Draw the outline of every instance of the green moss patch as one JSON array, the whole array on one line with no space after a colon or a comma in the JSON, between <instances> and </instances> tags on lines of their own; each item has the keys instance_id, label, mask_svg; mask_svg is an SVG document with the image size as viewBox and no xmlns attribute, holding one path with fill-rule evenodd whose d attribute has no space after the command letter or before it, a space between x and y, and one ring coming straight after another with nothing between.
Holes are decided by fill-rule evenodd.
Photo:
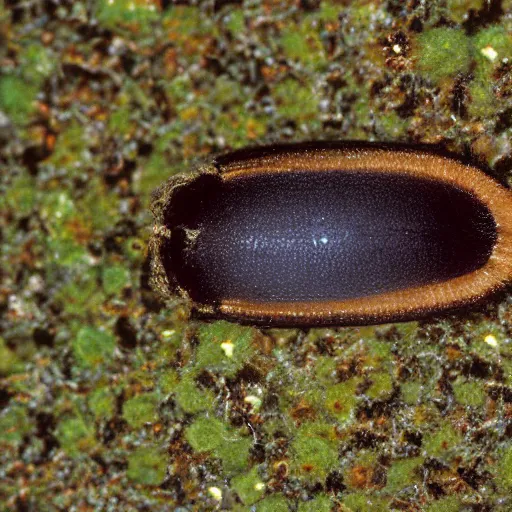
<instances>
[{"instance_id":1,"label":"green moss patch","mask_svg":"<svg viewBox=\"0 0 512 512\"><path fill-rule=\"evenodd\" d=\"M343 496L342 504L352 512L387 512L390 510L389 503L385 500L374 495L369 495L365 493L357 493L347 494Z\"/></svg>"},{"instance_id":2,"label":"green moss patch","mask_svg":"<svg viewBox=\"0 0 512 512\"><path fill-rule=\"evenodd\" d=\"M116 345L116 341L113 335L106 331L87 326L80 329L72 343L74 355L77 362L83 366L93 367L109 361L113 355Z\"/></svg>"},{"instance_id":3,"label":"green moss patch","mask_svg":"<svg viewBox=\"0 0 512 512\"><path fill-rule=\"evenodd\" d=\"M490 78L490 73L500 65L504 59L512 59L512 35L506 31L504 27L500 25L492 25L474 34L472 40L475 50L475 54L478 66L476 72L478 77Z\"/></svg>"},{"instance_id":4,"label":"green moss patch","mask_svg":"<svg viewBox=\"0 0 512 512\"><path fill-rule=\"evenodd\" d=\"M158 400L156 395L152 393L145 393L132 398L126 401L123 406L123 417L132 428L139 428L148 423L155 423L158 419Z\"/></svg>"},{"instance_id":5,"label":"green moss patch","mask_svg":"<svg viewBox=\"0 0 512 512\"><path fill-rule=\"evenodd\" d=\"M310 501L304 502L299 503L298 512L330 512L332 508L333 503L330 497L324 494L320 494Z\"/></svg>"},{"instance_id":6,"label":"green moss patch","mask_svg":"<svg viewBox=\"0 0 512 512\"><path fill-rule=\"evenodd\" d=\"M327 410L331 414L339 421L343 423L350 423L354 418L355 409L358 401L356 393L356 388L360 381L358 378L353 378L348 381L337 384L330 387L326 390L325 401L325 406Z\"/></svg>"},{"instance_id":7,"label":"green moss patch","mask_svg":"<svg viewBox=\"0 0 512 512\"><path fill-rule=\"evenodd\" d=\"M263 495L265 491L265 485L262 481L258 473L257 468L252 468L248 473L240 475L232 479L231 484L232 487L245 505L251 505L257 502Z\"/></svg>"},{"instance_id":8,"label":"green moss patch","mask_svg":"<svg viewBox=\"0 0 512 512\"><path fill-rule=\"evenodd\" d=\"M213 450L222 444L228 437L228 428L223 422L215 418L209 418L205 416L196 419L186 430L185 437L194 450L200 452Z\"/></svg>"},{"instance_id":9,"label":"green moss patch","mask_svg":"<svg viewBox=\"0 0 512 512\"><path fill-rule=\"evenodd\" d=\"M334 428L329 424L305 423L300 426L292 443L290 449L293 455L292 464L292 468L296 474L311 480L323 480L338 464L337 442L335 438Z\"/></svg>"},{"instance_id":10,"label":"green moss patch","mask_svg":"<svg viewBox=\"0 0 512 512\"><path fill-rule=\"evenodd\" d=\"M453 28L441 27L428 30L420 34L417 39L417 47L415 51L417 60L416 65L417 70L435 82L447 77L453 76L459 73L464 73L468 72L471 62L471 40L466 35L463 30Z\"/></svg>"},{"instance_id":11,"label":"green moss patch","mask_svg":"<svg viewBox=\"0 0 512 512\"><path fill-rule=\"evenodd\" d=\"M462 441L462 437L460 433L454 429L450 423L446 422L441 424L437 430L426 434L423 440L422 446L427 454L434 457L447 458L456 448L460 448L460 444Z\"/></svg>"},{"instance_id":12,"label":"green moss patch","mask_svg":"<svg viewBox=\"0 0 512 512\"><path fill-rule=\"evenodd\" d=\"M283 50L283 52L289 59L298 61L303 65L314 68L319 68L327 62L322 42L317 32L312 30L309 22L305 21L298 25L294 23L284 29L279 42Z\"/></svg>"},{"instance_id":13,"label":"green moss patch","mask_svg":"<svg viewBox=\"0 0 512 512\"><path fill-rule=\"evenodd\" d=\"M0 445L4 443L16 446L21 443L25 435L29 434L34 428L30 419L26 408L20 405L14 405L0 412Z\"/></svg>"},{"instance_id":14,"label":"green moss patch","mask_svg":"<svg viewBox=\"0 0 512 512\"><path fill-rule=\"evenodd\" d=\"M89 427L81 417L73 417L62 420L58 425L55 432L55 435L59 442L62 449L71 457L76 457L80 455L89 453L96 445L96 441L94 435L94 430Z\"/></svg>"},{"instance_id":15,"label":"green moss patch","mask_svg":"<svg viewBox=\"0 0 512 512\"><path fill-rule=\"evenodd\" d=\"M0 375L7 375L22 370L23 366L19 360L15 352L8 348L4 339L0 336Z\"/></svg>"},{"instance_id":16,"label":"green moss patch","mask_svg":"<svg viewBox=\"0 0 512 512\"><path fill-rule=\"evenodd\" d=\"M455 496L448 496L440 499L432 503L425 508L426 512L459 512L461 509L461 503L459 499Z\"/></svg>"},{"instance_id":17,"label":"green moss patch","mask_svg":"<svg viewBox=\"0 0 512 512\"><path fill-rule=\"evenodd\" d=\"M503 488L507 489L508 491L512 492L512 446L510 443L506 449L502 452L498 465L499 469L497 473L497 480Z\"/></svg>"},{"instance_id":18,"label":"green moss patch","mask_svg":"<svg viewBox=\"0 0 512 512\"><path fill-rule=\"evenodd\" d=\"M11 181L11 185L6 192L4 198L8 206L22 215L28 215L37 204L38 196L35 180L30 176L24 173L22 173Z\"/></svg>"},{"instance_id":19,"label":"green moss patch","mask_svg":"<svg viewBox=\"0 0 512 512\"><path fill-rule=\"evenodd\" d=\"M30 114L34 111L35 105L36 95L38 91L38 87L30 83L19 77L11 75L0 76L0 109L4 111L15 123L22 125L28 124L30 120Z\"/></svg>"},{"instance_id":20,"label":"green moss patch","mask_svg":"<svg viewBox=\"0 0 512 512\"><path fill-rule=\"evenodd\" d=\"M176 400L179 405L185 412L193 414L210 409L213 403L214 398L212 393L207 390L199 389L192 377L186 376L180 383L175 386L174 391L176 395Z\"/></svg>"},{"instance_id":21,"label":"green moss patch","mask_svg":"<svg viewBox=\"0 0 512 512\"><path fill-rule=\"evenodd\" d=\"M115 414L116 399L111 390L106 387L94 390L89 396L88 401L89 408L97 421L110 419Z\"/></svg>"},{"instance_id":22,"label":"green moss patch","mask_svg":"<svg viewBox=\"0 0 512 512\"><path fill-rule=\"evenodd\" d=\"M253 345L253 337L255 332L252 328L240 326L223 321L219 321L211 324L205 324L201 325L198 335L200 344L197 349L195 369L206 369L220 373L226 376L233 376L245 364L250 362L255 351Z\"/></svg>"},{"instance_id":23,"label":"green moss patch","mask_svg":"<svg viewBox=\"0 0 512 512\"><path fill-rule=\"evenodd\" d=\"M256 508L256 512L289 512L289 507L288 502L284 496L280 494L277 494L270 496L257 503Z\"/></svg>"},{"instance_id":24,"label":"green moss patch","mask_svg":"<svg viewBox=\"0 0 512 512\"><path fill-rule=\"evenodd\" d=\"M425 460L421 457L414 457L412 458L397 460L392 463L387 472L387 478L385 491L393 495L402 489L409 486L419 484L422 478L419 469Z\"/></svg>"},{"instance_id":25,"label":"green moss patch","mask_svg":"<svg viewBox=\"0 0 512 512\"><path fill-rule=\"evenodd\" d=\"M486 398L486 394L483 383L477 380L468 380L462 377L460 377L452 383L452 386L455 398L458 403L465 406L477 407L481 407L485 404Z\"/></svg>"},{"instance_id":26,"label":"green moss patch","mask_svg":"<svg viewBox=\"0 0 512 512\"><path fill-rule=\"evenodd\" d=\"M275 89L274 94L276 101L279 114L284 117L290 119L302 118L305 116L311 118L318 115L318 98L314 93L312 89L308 84L304 85L293 79L288 79L278 84Z\"/></svg>"},{"instance_id":27,"label":"green moss patch","mask_svg":"<svg viewBox=\"0 0 512 512\"><path fill-rule=\"evenodd\" d=\"M375 372L370 375L371 384L369 388L367 389L366 394L370 399L378 399L382 400L388 398L391 394L393 390L393 379L391 374L387 371L382 371L378 372Z\"/></svg>"},{"instance_id":28,"label":"green moss patch","mask_svg":"<svg viewBox=\"0 0 512 512\"><path fill-rule=\"evenodd\" d=\"M121 265L113 265L104 268L103 271L102 278L104 291L109 295L116 295L126 287L130 281L130 271L125 267Z\"/></svg>"},{"instance_id":29,"label":"green moss patch","mask_svg":"<svg viewBox=\"0 0 512 512\"><path fill-rule=\"evenodd\" d=\"M159 13L155 2L140 2L132 0L101 0L97 3L96 10L96 14L101 24L111 29L118 30L123 26L131 26L135 28L139 31L146 32L150 30L150 22L158 19Z\"/></svg>"},{"instance_id":30,"label":"green moss patch","mask_svg":"<svg viewBox=\"0 0 512 512\"><path fill-rule=\"evenodd\" d=\"M248 464L249 451L252 445L252 438L242 435L236 430L222 421L212 417L203 416L198 418L186 429L185 438L195 451L200 452L211 452L213 456L221 459L224 470L229 473L236 473L247 468Z\"/></svg>"},{"instance_id":31,"label":"green moss patch","mask_svg":"<svg viewBox=\"0 0 512 512\"><path fill-rule=\"evenodd\" d=\"M225 438L221 444L214 450L214 455L220 459L222 463L224 471L228 474L236 474L247 469L249 464L249 453L253 443L252 438L247 436L241 436L236 432L231 431L229 438Z\"/></svg>"},{"instance_id":32,"label":"green moss patch","mask_svg":"<svg viewBox=\"0 0 512 512\"><path fill-rule=\"evenodd\" d=\"M128 457L128 464L127 477L135 483L151 486L158 486L163 482L166 476L169 459L168 455L164 453L161 449L154 447L141 447Z\"/></svg>"}]
</instances>

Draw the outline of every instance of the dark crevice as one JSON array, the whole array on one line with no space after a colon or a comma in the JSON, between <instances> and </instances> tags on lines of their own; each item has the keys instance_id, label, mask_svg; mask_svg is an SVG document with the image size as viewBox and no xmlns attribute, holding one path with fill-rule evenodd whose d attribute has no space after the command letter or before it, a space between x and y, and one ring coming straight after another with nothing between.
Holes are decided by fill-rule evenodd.
<instances>
[{"instance_id":1,"label":"dark crevice","mask_svg":"<svg viewBox=\"0 0 512 512\"><path fill-rule=\"evenodd\" d=\"M471 9L467 20L463 23L463 27L469 35L472 35L486 26L500 21L500 19L504 13L502 5L502 0L486 0L480 10Z\"/></svg>"},{"instance_id":2,"label":"dark crevice","mask_svg":"<svg viewBox=\"0 0 512 512\"><path fill-rule=\"evenodd\" d=\"M33 339L36 345L42 346L53 347L55 338L55 333L48 329L43 328L39 327L36 327L33 332Z\"/></svg>"},{"instance_id":3,"label":"dark crevice","mask_svg":"<svg viewBox=\"0 0 512 512\"><path fill-rule=\"evenodd\" d=\"M59 446L58 440L56 438L53 433L56 426L56 422L52 413L41 412L36 415L36 426L37 432L36 434L39 439L43 441L43 449L41 454L44 459L48 459L53 449Z\"/></svg>"},{"instance_id":4,"label":"dark crevice","mask_svg":"<svg viewBox=\"0 0 512 512\"><path fill-rule=\"evenodd\" d=\"M124 348L129 350L134 349L137 345L137 330L132 324L129 318L124 316L120 316L116 322L114 330L119 339L120 346Z\"/></svg>"}]
</instances>

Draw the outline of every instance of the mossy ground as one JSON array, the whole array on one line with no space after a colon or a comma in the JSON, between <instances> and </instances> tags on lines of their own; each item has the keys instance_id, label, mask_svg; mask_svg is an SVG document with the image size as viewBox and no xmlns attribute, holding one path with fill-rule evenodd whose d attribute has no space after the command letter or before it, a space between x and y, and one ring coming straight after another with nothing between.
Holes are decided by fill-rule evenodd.
<instances>
[{"instance_id":1,"label":"mossy ground","mask_svg":"<svg viewBox=\"0 0 512 512\"><path fill-rule=\"evenodd\" d=\"M0 2L0 511L107 510L388 511L512 511L512 302L506 292L478 311L416 323L360 328L300 330L259 329L228 324L191 321L183 303L162 304L149 287L146 244L153 224L148 208L151 191L173 173L187 171L202 155L261 142L323 138L438 143L490 166L490 172L504 183L512 180L512 4L511 0L410 2L396 1L259 0L236 3L208 0L198 6L148 0L81 2Z\"/></svg>"}]
</instances>

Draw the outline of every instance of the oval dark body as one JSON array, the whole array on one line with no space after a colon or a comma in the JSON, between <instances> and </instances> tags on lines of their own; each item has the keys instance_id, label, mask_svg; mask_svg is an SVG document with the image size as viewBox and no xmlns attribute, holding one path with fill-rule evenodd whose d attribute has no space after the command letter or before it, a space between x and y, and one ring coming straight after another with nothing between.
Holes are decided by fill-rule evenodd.
<instances>
[{"instance_id":1,"label":"oval dark body","mask_svg":"<svg viewBox=\"0 0 512 512\"><path fill-rule=\"evenodd\" d=\"M229 297L249 301L316 301L363 297L457 277L481 267L488 260L497 237L495 224L489 209L468 193L442 183L409 176L327 172L299 172L243 177L228 181L204 179L205 192L204 205L192 219L187 211L176 212L173 222L176 230L163 254L168 266L173 266L179 284L198 302L216 302ZM190 230L198 232L189 239L186 232ZM187 203L195 204L193 195Z\"/></svg>"},{"instance_id":2,"label":"oval dark body","mask_svg":"<svg viewBox=\"0 0 512 512\"><path fill-rule=\"evenodd\" d=\"M484 295L480 287L467 292L471 279L481 280L503 239L498 226L511 207L510 193L477 169L445 155L419 150L362 144L319 144L275 147L235 153L215 160L214 166L191 178L176 181L160 214L167 233L158 242L158 257L170 287L189 297L199 311L209 315L257 323L284 325L362 324L412 318L472 302ZM488 188L479 195L460 178L474 178L474 172ZM488 193L500 196L506 203L497 214ZM408 294L441 294L440 300L423 304L421 297ZM483 291L491 291L509 277L502 275ZM456 297L457 286L464 290L463 296Z\"/></svg>"}]
</instances>

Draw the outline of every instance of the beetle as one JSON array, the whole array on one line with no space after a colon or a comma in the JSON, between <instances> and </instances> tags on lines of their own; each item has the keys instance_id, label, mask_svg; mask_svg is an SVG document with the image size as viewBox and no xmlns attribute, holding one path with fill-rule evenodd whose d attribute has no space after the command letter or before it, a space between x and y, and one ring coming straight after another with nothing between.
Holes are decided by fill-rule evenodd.
<instances>
[{"instance_id":1,"label":"beetle","mask_svg":"<svg viewBox=\"0 0 512 512\"><path fill-rule=\"evenodd\" d=\"M217 156L194 172L172 177L154 193L152 209L157 221L150 246L154 287L166 297L177 295L189 300L196 315L262 325L286 326L359 325L411 320L474 304L502 287L512 276L512 193L474 164L449 153L426 147L362 142L313 142L248 148Z\"/></svg>"}]
</instances>

